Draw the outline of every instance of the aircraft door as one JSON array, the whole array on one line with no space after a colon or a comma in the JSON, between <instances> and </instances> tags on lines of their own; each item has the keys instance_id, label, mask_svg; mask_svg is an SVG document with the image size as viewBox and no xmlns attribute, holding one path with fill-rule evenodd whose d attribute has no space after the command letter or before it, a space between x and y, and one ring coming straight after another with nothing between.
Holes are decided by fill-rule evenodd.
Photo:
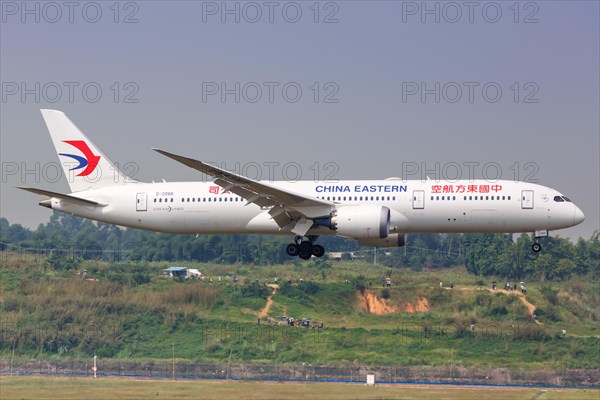
<instances>
[{"instance_id":1,"label":"aircraft door","mask_svg":"<svg viewBox=\"0 0 600 400\"><path fill-rule=\"evenodd\" d=\"M424 209L425 193L423 190L417 190L413 191L413 209Z\"/></svg>"},{"instance_id":2,"label":"aircraft door","mask_svg":"<svg viewBox=\"0 0 600 400\"><path fill-rule=\"evenodd\" d=\"M147 193L137 193L136 198L136 211L147 211Z\"/></svg>"},{"instance_id":3,"label":"aircraft door","mask_svg":"<svg viewBox=\"0 0 600 400\"><path fill-rule=\"evenodd\" d=\"M522 205L522 209L533 209L534 207L534 191L532 190L523 190L522 193L521 197Z\"/></svg>"}]
</instances>

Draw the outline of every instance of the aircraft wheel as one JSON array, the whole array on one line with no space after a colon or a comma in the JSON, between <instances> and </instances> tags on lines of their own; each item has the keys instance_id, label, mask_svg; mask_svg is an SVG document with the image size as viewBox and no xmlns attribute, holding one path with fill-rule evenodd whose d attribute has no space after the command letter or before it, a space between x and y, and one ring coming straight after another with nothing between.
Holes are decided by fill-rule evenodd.
<instances>
[{"instance_id":1,"label":"aircraft wheel","mask_svg":"<svg viewBox=\"0 0 600 400\"><path fill-rule=\"evenodd\" d=\"M542 248L541 244L537 243L534 243L532 246L532 248L533 252L538 253L540 252Z\"/></svg>"},{"instance_id":2,"label":"aircraft wheel","mask_svg":"<svg viewBox=\"0 0 600 400\"><path fill-rule=\"evenodd\" d=\"M304 260L309 260L311 257L312 255L313 254L305 251L301 250L300 251L298 257Z\"/></svg>"},{"instance_id":3,"label":"aircraft wheel","mask_svg":"<svg viewBox=\"0 0 600 400\"><path fill-rule=\"evenodd\" d=\"M286 253L290 256L298 256L300 250L298 245L294 243L292 243L286 246Z\"/></svg>"},{"instance_id":4,"label":"aircraft wheel","mask_svg":"<svg viewBox=\"0 0 600 400\"><path fill-rule=\"evenodd\" d=\"M325 254L325 250L323 246L319 245L314 245L313 249L312 250L312 254L316 257L321 257Z\"/></svg>"},{"instance_id":5,"label":"aircraft wheel","mask_svg":"<svg viewBox=\"0 0 600 400\"><path fill-rule=\"evenodd\" d=\"M301 242L299 246L300 250L300 253L307 253L311 255L313 254L313 250L314 248L313 244L309 241L303 241L305 242Z\"/></svg>"}]
</instances>

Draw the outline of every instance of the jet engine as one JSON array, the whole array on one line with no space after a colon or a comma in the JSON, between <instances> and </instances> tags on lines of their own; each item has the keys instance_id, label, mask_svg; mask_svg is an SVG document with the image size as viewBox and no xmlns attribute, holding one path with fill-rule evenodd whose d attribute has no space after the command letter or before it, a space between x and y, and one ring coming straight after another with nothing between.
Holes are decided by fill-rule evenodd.
<instances>
[{"instance_id":1,"label":"jet engine","mask_svg":"<svg viewBox=\"0 0 600 400\"><path fill-rule=\"evenodd\" d=\"M327 218L323 218L315 221L316 225L325 226L337 232L339 235L357 239L382 239L388 237L390 226L390 210L387 206L365 205L359 206L346 206L338 208Z\"/></svg>"},{"instance_id":2,"label":"jet engine","mask_svg":"<svg viewBox=\"0 0 600 400\"><path fill-rule=\"evenodd\" d=\"M405 245L406 241L406 234L391 233L385 238L380 239L378 238L367 238L369 239L361 238L358 239L358 243L363 246L367 246L380 248L401 247Z\"/></svg>"}]
</instances>

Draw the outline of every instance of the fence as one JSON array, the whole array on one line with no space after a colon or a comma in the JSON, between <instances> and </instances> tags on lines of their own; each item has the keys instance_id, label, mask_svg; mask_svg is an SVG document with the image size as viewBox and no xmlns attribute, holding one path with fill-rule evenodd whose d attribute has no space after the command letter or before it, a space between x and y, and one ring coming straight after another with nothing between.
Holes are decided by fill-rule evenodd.
<instances>
[{"instance_id":1,"label":"fence","mask_svg":"<svg viewBox=\"0 0 600 400\"><path fill-rule=\"evenodd\" d=\"M216 379L332 382L365 382L367 374L374 374L377 383L417 383L471 385L540 386L549 387L577 387L596 388L600 387L600 370L594 369L544 370L468 367L388 366L330 366L324 365L263 363L239 364L193 363L175 360L168 362L140 362L97 359L97 375L102 376L115 376L172 379ZM0 374L47 374L92 376L92 360L46 360L0 359Z\"/></svg>"}]
</instances>

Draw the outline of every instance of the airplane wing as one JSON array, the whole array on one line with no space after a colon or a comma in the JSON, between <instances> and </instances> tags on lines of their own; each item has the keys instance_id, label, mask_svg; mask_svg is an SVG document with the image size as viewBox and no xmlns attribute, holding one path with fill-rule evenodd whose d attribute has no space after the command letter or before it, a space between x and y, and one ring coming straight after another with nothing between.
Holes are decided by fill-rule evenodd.
<instances>
[{"instance_id":1,"label":"airplane wing","mask_svg":"<svg viewBox=\"0 0 600 400\"><path fill-rule=\"evenodd\" d=\"M157 152L199 171L216 178L214 182L225 190L236 194L247 200L247 204L255 204L262 207L271 207L269 213L281 229L287 229L294 233L303 236L312 226L310 219L327 216L335 209L334 203L314 197L283 189L271 184L254 180L208 164L201 161L171 153L155 148Z\"/></svg>"},{"instance_id":2,"label":"airplane wing","mask_svg":"<svg viewBox=\"0 0 600 400\"><path fill-rule=\"evenodd\" d=\"M57 198L80 205L100 207L106 206L106 204L103 204L93 201L70 195L39 189L27 187L21 187L17 187L17 188L37 194L45 196Z\"/></svg>"}]
</instances>

